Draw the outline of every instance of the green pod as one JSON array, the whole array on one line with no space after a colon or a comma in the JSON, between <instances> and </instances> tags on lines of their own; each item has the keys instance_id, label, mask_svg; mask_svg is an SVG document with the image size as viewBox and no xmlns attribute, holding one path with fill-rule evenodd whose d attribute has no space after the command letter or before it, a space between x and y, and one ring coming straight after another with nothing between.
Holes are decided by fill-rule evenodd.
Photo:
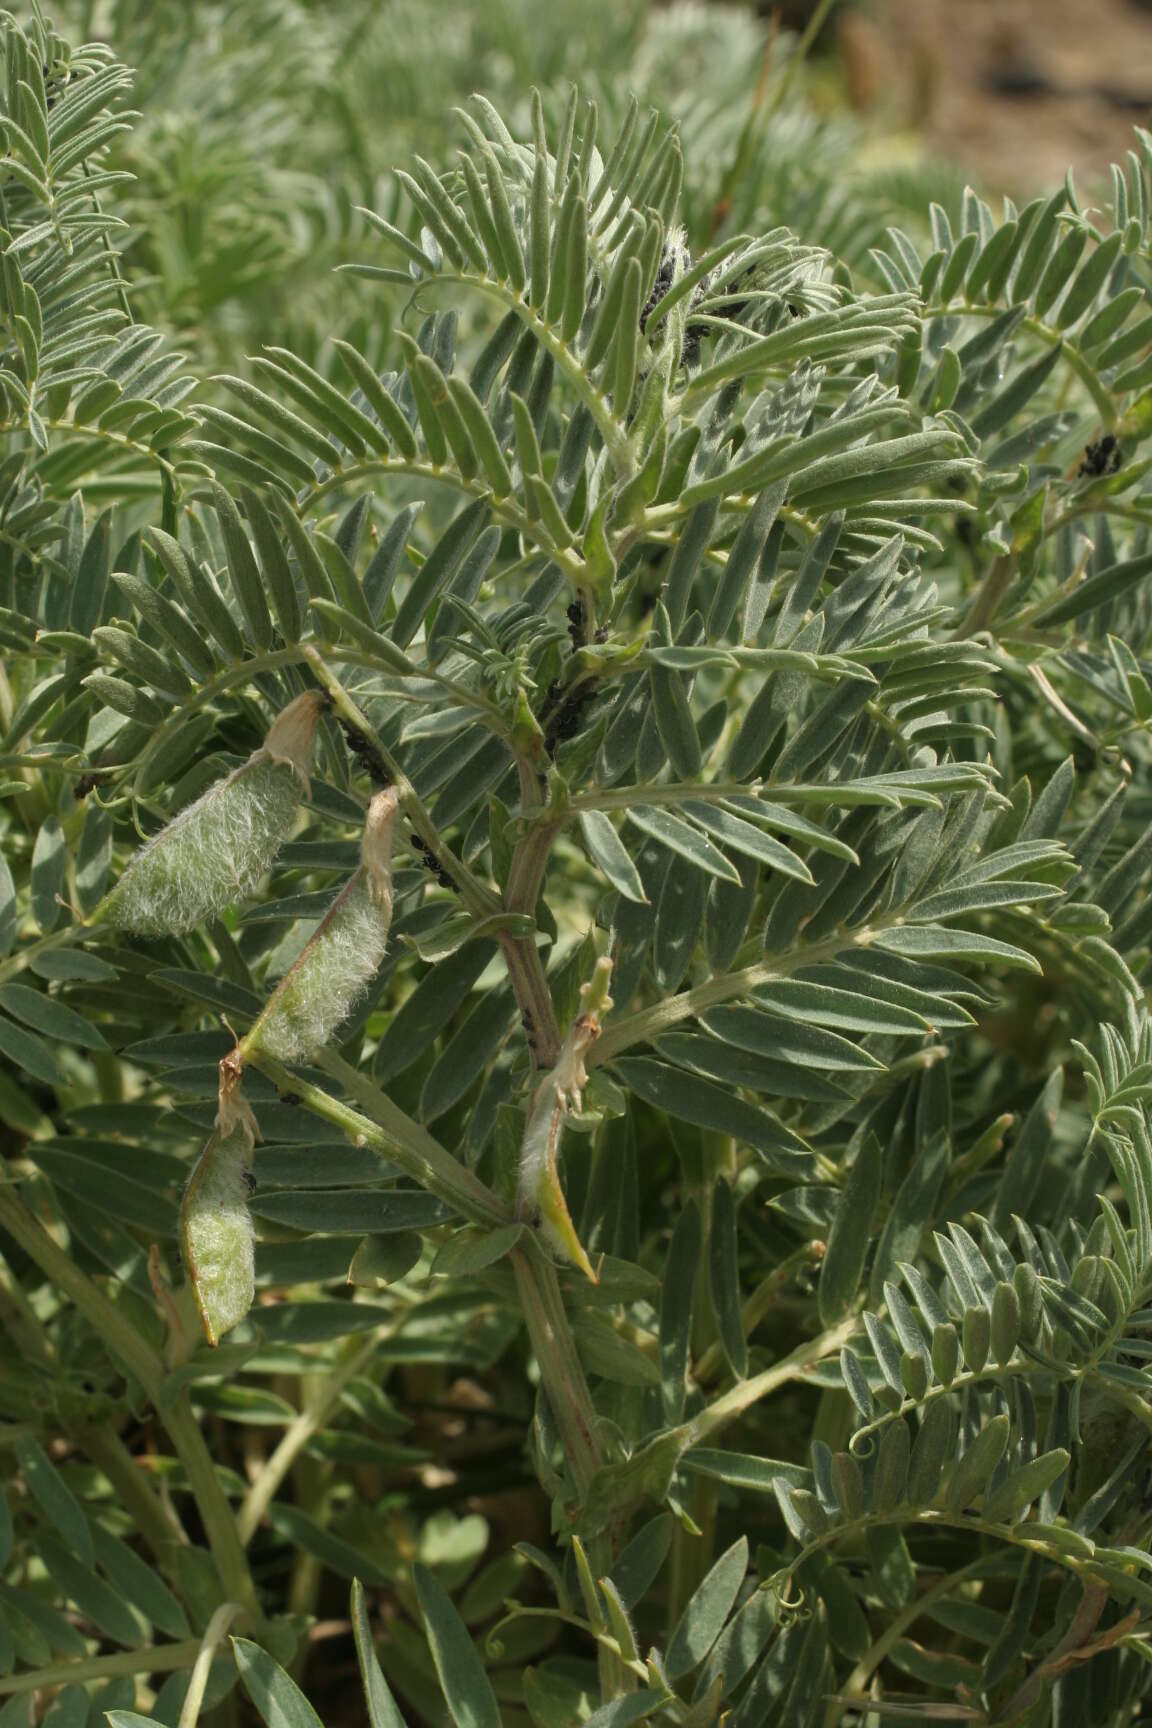
<instances>
[{"instance_id":1,"label":"green pod","mask_svg":"<svg viewBox=\"0 0 1152 1728\"><path fill-rule=\"evenodd\" d=\"M375 975L385 955L392 911L391 847L397 800L394 788L379 792L370 803L359 867L339 893L309 942L278 984L252 1028L239 1046L241 1059L262 1053L288 1063L307 1061L319 1052L344 1020Z\"/></svg>"},{"instance_id":2,"label":"green pod","mask_svg":"<svg viewBox=\"0 0 1152 1728\"><path fill-rule=\"evenodd\" d=\"M173 934L189 930L248 896L265 875L282 843L290 835L302 791L306 791L314 730L324 698L317 692L306 692L280 713L261 747L239 769L215 784L132 857L117 883L93 913L92 923L106 922L137 934Z\"/></svg>"},{"instance_id":3,"label":"green pod","mask_svg":"<svg viewBox=\"0 0 1152 1728\"><path fill-rule=\"evenodd\" d=\"M254 1119L236 1090L237 1071L222 1076L220 1112L216 1128L206 1145L187 1186L180 1211L180 1237L184 1262L209 1346L216 1347L222 1336L245 1319L254 1298L254 1232L248 1201L255 1135Z\"/></svg>"}]
</instances>

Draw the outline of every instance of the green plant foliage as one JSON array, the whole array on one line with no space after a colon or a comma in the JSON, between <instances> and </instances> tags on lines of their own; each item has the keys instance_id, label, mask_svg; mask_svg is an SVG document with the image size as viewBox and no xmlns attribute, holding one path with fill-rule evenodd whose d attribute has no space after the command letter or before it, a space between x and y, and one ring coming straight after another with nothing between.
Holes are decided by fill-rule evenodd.
<instances>
[{"instance_id":1,"label":"green plant foliage","mask_svg":"<svg viewBox=\"0 0 1152 1728\"><path fill-rule=\"evenodd\" d=\"M240 9L118 6L103 25L140 47L139 117L118 54L43 21L0 18L0 414L0 1124L0 1728L319 1723L844 1728L894 1718L1121 1728L1149 1712L1147 1447L1152 1408L1152 913L1149 909L1152 640L1152 138L1139 131L1102 216L1072 186L997 216L975 193L919 212L843 171L846 127L816 125L793 47L748 91L759 26L724 12L690 76L701 13L591 10L584 88L560 81L561 19L509 3L462 45L457 7L411 24L288 3L255 7L235 55L211 40ZM389 125L371 130L367 90L382 33L412 45Z\"/></svg>"}]
</instances>

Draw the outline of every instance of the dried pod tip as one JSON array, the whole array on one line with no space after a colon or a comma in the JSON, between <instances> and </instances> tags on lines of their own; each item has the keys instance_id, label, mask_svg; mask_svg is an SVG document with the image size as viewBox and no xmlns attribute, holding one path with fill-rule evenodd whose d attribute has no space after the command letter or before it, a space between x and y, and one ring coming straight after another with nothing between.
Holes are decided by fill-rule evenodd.
<instances>
[{"instance_id":1,"label":"dried pod tip","mask_svg":"<svg viewBox=\"0 0 1152 1728\"><path fill-rule=\"evenodd\" d=\"M391 886L391 860L393 829L399 801L394 787L389 787L375 794L369 805L361 847L361 860L371 897L377 905L381 904L389 893Z\"/></svg>"},{"instance_id":2,"label":"dried pod tip","mask_svg":"<svg viewBox=\"0 0 1152 1728\"><path fill-rule=\"evenodd\" d=\"M311 790L309 776L315 728L321 712L331 704L323 691L310 690L295 698L278 714L267 734L259 753L271 761L289 766L301 781L307 796Z\"/></svg>"},{"instance_id":3,"label":"dried pod tip","mask_svg":"<svg viewBox=\"0 0 1152 1728\"><path fill-rule=\"evenodd\" d=\"M243 1061L240 1044L221 1060L218 1067L219 1081L216 1127L221 1137L228 1138L238 1133L246 1139L250 1151L261 1137L255 1115L241 1092Z\"/></svg>"}]
</instances>

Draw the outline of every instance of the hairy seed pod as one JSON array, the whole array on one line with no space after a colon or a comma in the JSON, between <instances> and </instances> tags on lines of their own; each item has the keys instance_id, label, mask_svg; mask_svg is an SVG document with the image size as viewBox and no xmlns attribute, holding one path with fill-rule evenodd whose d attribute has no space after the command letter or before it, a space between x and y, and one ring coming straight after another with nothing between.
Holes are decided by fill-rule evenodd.
<instances>
[{"instance_id":1,"label":"hairy seed pod","mask_svg":"<svg viewBox=\"0 0 1152 1728\"><path fill-rule=\"evenodd\" d=\"M302 791L307 793L314 730L326 697L312 690L296 698L277 716L262 746L241 767L215 784L132 857L117 883L94 913L92 922L106 922L138 934L173 934L187 931L246 897L266 874L281 844L290 834Z\"/></svg>"},{"instance_id":2,"label":"hairy seed pod","mask_svg":"<svg viewBox=\"0 0 1152 1728\"><path fill-rule=\"evenodd\" d=\"M370 983L385 955L392 911L391 844L398 799L394 789L379 791L370 804L362 846L361 864L331 906L312 938L281 980L239 1048L242 1058L260 1052L288 1063L306 1061L322 1049Z\"/></svg>"},{"instance_id":3,"label":"hairy seed pod","mask_svg":"<svg viewBox=\"0 0 1152 1728\"><path fill-rule=\"evenodd\" d=\"M216 1347L221 1337L247 1317L254 1297L254 1232L248 1202L256 1129L255 1119L239 1091L240 1067L234 1053L221 1063L220 1101L216 1129L207 1143L186 1188L180 1215L180 1233L183 1258L209 1346Z\"/></svg>"}]
</instances>

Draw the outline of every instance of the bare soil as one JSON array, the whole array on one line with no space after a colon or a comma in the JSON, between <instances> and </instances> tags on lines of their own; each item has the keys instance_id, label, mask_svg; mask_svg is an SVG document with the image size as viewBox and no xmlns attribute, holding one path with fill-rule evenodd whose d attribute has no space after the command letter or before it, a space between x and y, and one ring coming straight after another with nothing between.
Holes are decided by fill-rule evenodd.
<instances>
[{"instance_id":1,"label":"bare soil","mask_svg":"<svg viewBox=\"0 0 1152 1728\"><path fill-rule=\"evenodd\" d=\"M1131 147L1134 124L1152 129L1152 0L872 0L871 6L843 12L838 32L847 85L854 104L915 128L928 152L961 168L980 188L1026 195L1043 186L1058 183L1070 163L1084 192L1102 184L1109 164Z\"/></svg>"}]
</instances>

